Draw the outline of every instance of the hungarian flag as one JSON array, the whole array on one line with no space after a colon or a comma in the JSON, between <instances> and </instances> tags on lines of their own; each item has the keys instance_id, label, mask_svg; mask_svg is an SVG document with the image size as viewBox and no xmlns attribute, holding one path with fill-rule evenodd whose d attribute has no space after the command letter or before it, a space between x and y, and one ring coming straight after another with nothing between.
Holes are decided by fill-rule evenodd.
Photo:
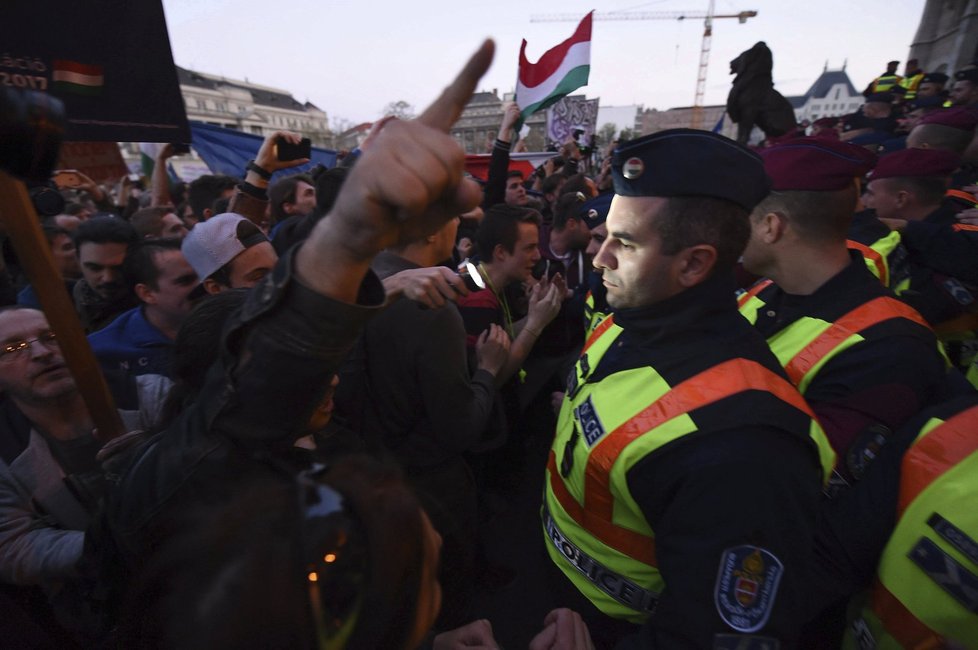
<instances>
[{"instance_id":1,"label":"hungarian flag","mask_svg":"<svg viewBox=\"0 0 978 650\"><path fill-rule=\"evenodd\" d=\"M593 10L584 17L571 37L548 51L534 64L530 63L525 56L527 41L523 40L520 52L518 78L516 87L515 100L521 111L520 124L533 113L545 109L573 91L587 84L590 70L590 49L592 18Z\"/></svg>"},{"instance_id":2,"label":"hungarian flag","mask_svg":"<svg viewBox=\"0 0 978 650\"><path fill-rule=\"evenodd\" d=\"M90 65L68 60L54 60L52 78L55 89L82 94L98 94L104 84L103 67L96 65Z\"/></svg>"}]
</instances>

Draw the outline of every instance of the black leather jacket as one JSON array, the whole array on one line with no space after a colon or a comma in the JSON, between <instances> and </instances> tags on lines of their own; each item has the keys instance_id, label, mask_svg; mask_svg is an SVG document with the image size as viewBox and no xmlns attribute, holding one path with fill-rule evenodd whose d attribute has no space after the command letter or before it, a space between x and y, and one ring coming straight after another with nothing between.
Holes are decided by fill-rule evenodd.
<instances>
[{"instance_id":1,"label":"black leather jacket","mask_svg":"<svg viewBox=\"0 0 978 650\"><path fill-rule=\"evenodd\" d=\"M139 449L110 490L104 513L90 537L90 555L97 562L101 589L109 611L130 578L158 545L179 528L179 519L187 508L223 499L260 474L276 471L291 458L297 431L301 431L367 319L383 305L385 290L372 272L364 280L355 306L321 296L298 283L293 276L294 248L250 294L241 311L233 316L224 333L220 361L211 368L201 395L165 430Z\"/></svg>"}]
</instances>

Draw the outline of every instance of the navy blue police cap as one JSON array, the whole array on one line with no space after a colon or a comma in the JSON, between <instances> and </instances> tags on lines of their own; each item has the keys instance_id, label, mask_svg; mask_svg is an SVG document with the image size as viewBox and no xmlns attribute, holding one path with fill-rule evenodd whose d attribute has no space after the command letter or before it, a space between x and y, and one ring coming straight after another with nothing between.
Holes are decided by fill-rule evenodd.
<instances>
[{"instance_id":1,"label":"navy blue police cap","mask_svg":"<svg viewBox=\"0 0 978 650\"><path fill-rule=\"evenodd\" d=\"M578 210L578 214L588 227L589 229L593 229L605 223L614 194L613 192L606 192L583 203Z\"/></svg>"},{"instance_id":2,"label":"navy blue police cap","mask_svg":"<svg viewBox=\"0 0 978 650\"><path fill-rule=\"evenodd\" d=\"M921 83L928 83L945 84L949 79L948 75L940 72L932 72L928 73L922 78Z\"/></svg>"},{"instance_id":3,"label":"navy blue police cap","mask_svg":"<svg viewBox=\"0 0 978 650\"><path fill-rule=\"evenodd\" d=\"M671 129L629 141L614 151L612 159L612 174L616 194L631 197L661 197L702 196L726 200L741 206L750 211L768 194L771 184L759 155L730 139L707 131L688 129Z\"/></svg>"}]
</instances>

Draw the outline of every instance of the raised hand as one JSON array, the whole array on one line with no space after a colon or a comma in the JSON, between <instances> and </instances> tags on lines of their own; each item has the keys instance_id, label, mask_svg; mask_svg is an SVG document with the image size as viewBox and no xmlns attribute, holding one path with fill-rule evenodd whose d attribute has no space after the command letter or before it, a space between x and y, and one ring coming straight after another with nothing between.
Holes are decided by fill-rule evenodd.
<instances>
[{"instance_id":1,"label":"raised hand","mask_svg":"<svg viewBox=\"0 0 978 650\"><path fill-rule=\"evenodd\" d=\"M395 120L386 124L369 150L365 151L348 177L331 213L319 222L296 258L296 272L300 280L315 290L345 300L355 300L358 287L372 257L381 250L397 243L415 240L432 233L446 221L474 207L481 199L479 185L463 176L464 152L447 132L463 110L478 82L492 61L494 44L487 40L470 59L459 75L416 120Z\"/></svg>"}]
</instances>

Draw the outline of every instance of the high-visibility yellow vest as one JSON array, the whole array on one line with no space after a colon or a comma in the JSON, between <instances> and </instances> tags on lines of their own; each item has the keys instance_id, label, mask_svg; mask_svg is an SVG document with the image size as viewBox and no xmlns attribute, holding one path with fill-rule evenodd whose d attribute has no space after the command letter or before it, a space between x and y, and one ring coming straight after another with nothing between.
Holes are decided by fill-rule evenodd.
<instances>
[{"instance_id":1,"label":"high-visibility yellow vest","mask_svg":"<svg viewBox=\"0 0 978 650\"><path fill-rule=\"evenodd\" d=\"M895 86L900 84L903 78L899 75L893 74L894 75L884 74L874 80L871 91L873 93L877 93L888 92Z\"/></svg>"},{"instance_id":2,"label":"high-visibility yellow vest","mask_svg":"<svg viewBox=\"0 0 978 650\"><path fill-rule=\"evenodd\" d=\"M882 554L869 604L849 626L844 647L861 649L942 648L953 642L964 648L978 648L978 506L978 406L973 406L944 421L935 417L928 421L902 461L897 525Z\"/></svg>"},{"instance_id":3,"label":"high-visibility yellow vest","mask_svg":"<svg viewBox=\"0 0 978 650\"><path fill-rule=\"evenodd\" d=\"M652 367L644 366L618 371L590 384L589 375L623 332L612 315L603 319L589 336L573 374L558 419L557 430L548 461L542 517L549 556L575 586L602 612L614 617L642 623L653 610L665 583L657 567L654 533L631 494L626 479L629 469L660 447L698 429L689 413L705 405L750 391L775 421L807 428L818 449L824 477L827 481L836 458L807 404L788 381L755 361L740 358L730 359L671 387Z\"/></svg>"},{"instance_id":4,"label":"high-visibility yellow vest","mask_svg":"<svg viewBox=\"0 0 978 650\"><path fill-rule=\"evenodd\" d=\"M905 89L904 99L907 101L914 99L916 95L919 86L925 74L923 71L919 71L911 75L902 79L898 84Z\"/></svg>"},{"instance_id":5,"label":"high-visibility yellow vest","mask_svg":"<svg viewBox=\"0 0 978 650\"><path fill-rule=\"evenodd\" d=\"M853 240L846 240L847 247L858 252L862 255L868 269L885 286L892 289L898 295L909 287L910 280L906 260L906 251L901 245L901 239L899 231L891 231L888 235L877 240L869 245Z\"/></svg>"},{"instance_id":6,"label":"high-visibility yellow vest","mask_svg":"<svg viewBox=\"0 0 978 650\"><path fill-rule=\"evenodd\" d=\"M930 327L920 314L907 305L894 298L881 296L859 306L832 322L812 317L802 317L767 339L769 346L784 367L790 379L804 395L820 369L836 355L865 340L860 332L890 319L901 318L912 321L924 327ZM758 295L773 284L770 280L757 284L737 300L742 315L752 324L756 324L758 311L767 303Z\"/></svg>"}]
</instances>

